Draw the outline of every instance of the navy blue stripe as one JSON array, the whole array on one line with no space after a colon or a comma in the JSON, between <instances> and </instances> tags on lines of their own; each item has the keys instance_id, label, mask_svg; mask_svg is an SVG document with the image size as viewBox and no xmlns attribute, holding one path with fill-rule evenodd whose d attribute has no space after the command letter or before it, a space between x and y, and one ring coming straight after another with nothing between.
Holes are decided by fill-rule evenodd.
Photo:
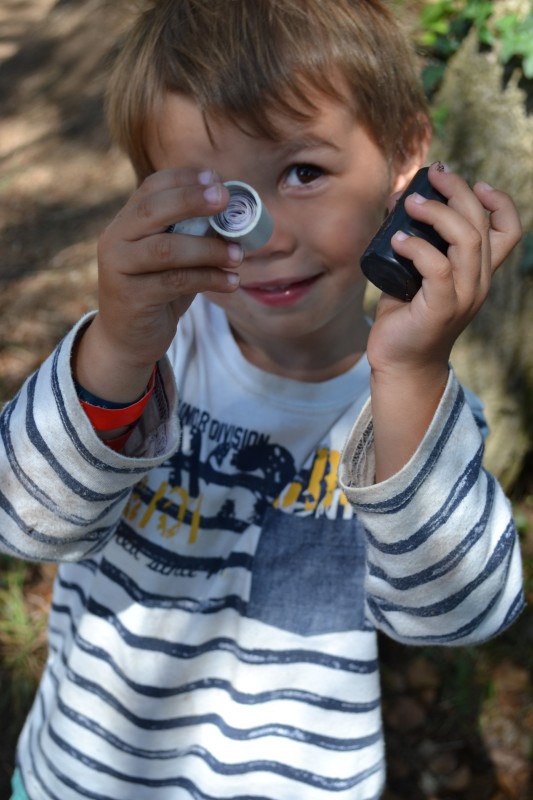
<instances>
[{"instance_id":1,"label":"navy blue stripe","mask_svg":"<svg viewBox=\"0 0 533 800\"><path fill-rule=\"evenodd\" d=\"M9 553L10 556L24 560L28 560L38 562L48 562L51 559L37 558L24 552L6 540L5 537L0 534L0 551L5 553Z\"/></svg>"},{"instance_id":2,"label":"navy blue stripe","mask_svg":"<svg viewBox=\"0 0 533 800\"><path fill-rule=\"evenodd\" d=\"M10 430L11 417L15 408L14 401L6 407L0 418L0 435L4 444L6 456L13 473L25 490L45 508L60 519L78 526L87 526L87 520L77 515L69 514L46 494L26 473L17 460L12 442ZM124 501L130 490L126 489L121 491L113 501L91 522L95 524L120 502ZM56 544L70 541L54 537L53 540ZM37 532L33 535L38 538ZM47 541L44 537L41 541ZM110 496L108 500L114 497Z\"/></svg>"},{"instance_id":3,"label":"navy blue stripe","mask_svg":"<svg viewBox=\"0 0 533 800\"><path fill-rule=\"evenodd\" d=\"M210 577L230 568L240 568L250 570L253 562L253 557L245 552L232 552L226 557L202 557L186 556L155 544L139 534L130 526L126 520L122 519L118 528L115 542L137 558L142 554L148 561L148 568L166 575L188 576L200 573L206 573Z\"/></svg>"},{"instance_id":4,"label":"navy blue stripe","mask_svg":"<svg viewBox=\"0 0 533 800\"><path fill-rule=\"evenodd\" d=\"M1 491L0 493L0 507L5 513L17 526L23 533L34 538L38 541L45 543L52 543L56 541L51 537L45 536L36 531L32 528L28 527L18 514L13 506ZM0 531L0 541L5 543L5 549L9 551L13 554L20 557L28 557L26 553L7 540Z\"/></svg>"},{"instance_id":5,"label":"navy blue stripe","mask_svg":"<svg viewBox=\"0 0 533 800\"><path fill-rule=\"evenodd\" d=\"M383 580L395 589L402 591L412 589L438 579L454 569L464 558L485 532L488 518L491 512L495 491L495 480L489 475L489 488L487 493L486 502L480 518L472 529L459 544L444 558L430 567L417 573L401 578L390 577L384 570L371 563L369 565L369 573L373 576Z\"/></svg>"},{"instance_id":6,"label":"navy blue stripe","mask_svg":"<svg viewBox=\"0 0 533 800\"><path fill-rule=\"evenodd\" d=\"M64 339L54 352L51 374L51 386L57 409L65 429L73 445L77 451L91 467L106 472L112 472L118 474L144 475L147 467L110 467L109 464L95 457L91 451L87 449L79 437L76 429L70 419L60 386L58 375L58 360L65 343ZM163 414L165 406L167 410L164 416L168 418L168 403L162 382L158 380L152 397L157 399Z\"/></svg>"},{"instance_id":7,"label":"navy blue stripe","mask_svg":"<svg viewBox=\"0 0 533 800\"><path fill-rule=\"evenodd\" d=\"M38 750L49 769L52 765L46 754L42 742L46 730L41 725L37 730L33 722L31 729L31 740L30 745L27 749L27 754L31 763L31 772L34 780L37 780L42 791L52 800L65 800L52 792L48 785L48 781L44 779L40 772L35 754ZM42 685L37 690L36 701L39 705L39 711L42 719L46 719L47 712L42 695ZM107 798L103 797L97 800L114 800L111 798ZM51 769L53 773L58 774L54 768Z\"/></svg>"},{"instance_id":8,"label":"navy blue stripe","mask_svg":"<svg viewBox=\"0 0 533 800\"><path fill-rule=\"evenodd\" d=\"M66 786L74 791L81 797L85 797L91 800L116 800L116 794L113 797L92 791L74 781L71 777L59 771L54 763L42 751L42 756L52 774ZM187 796L194 800L220 800L219 793L215 796L205 793L198 788L194 782L186 778L179 777L174 779L172 785L187 792ZM272 797L253 795L248 792L244 795L233 795L230 800L279 800L279 797ZM46 792L50 800L64 800L64 798L52 793L48 786L43 782L33 760L33 769L40 781L40 785ZM98 762L90 763L88 759L81 758L76 760L82 761L97 772L108 771L100 768ZM122 779L126 784L137 783L125 774ZM370 800L378 800L377 797ZM133 799L135 795L130 795Z\"/></svg>"},{"instance_id":9,"label":"navy blue stripe","mask_svg":"<svg viewBox=\"0 0 533 800\"><path fill-rule=\"evenodd\" d=\"M98 683L88 680L69 667L67 674L72 684L95 696L138 728L150 731L174 731L185 728L209 725L215 726L226 739L246 742L267 737L278 737L336 752L349 752L363 749L381 740L382 730L363 737L344 739L322 735L286 724L272 723L246 729L239 729L227 724L219 714L211 713L161 719L145 718L133 713L113 695ZM153 759L160 758L169 759L179 757L181 750L177 749L162 751L155 751L132 747L126 743L122 742L101 726L96 730L96 724L85 716L72 711L60 701L62 713L82 726L88 728L112 745L141 758Z\"/></svg>"},{"instance_id":10,"label":"navy blue stripe","mask_svg":"<svg viewBox=\"0 0 533 800\"><path fill-rule=\"evenodd\" d=\"M383 768L380 762L346 779L331 778L293 767L276 761L264 760L256 760L233 764L223 763L202 747L195 744L181 750L181 758L187 758L191 756L201 759L216 774L226 777L233 776L242 777L259 772L267 772L279 775L286 779L332 792L345 791L358 785ZM50 724L48 728L50 736L57 746L73 758L100 773L109 775L116 779L129 782L133 785L157 788L168 787L176 787L181 785L181 778L177 777L158 779L143 777L134 778L124 774L115 769L84 754L60 737Z\"/></svg>"},{"instance_id":11,"label":"navy blue stripe","mask_svg":"<svg viewBox=\"0 0 533 800\"><path fill-rule=\"evenodd\" d=\"M237 611L241 616L245 615L247 603L239 595L230 595L218 598L208 598L200 600L193 597L169 597L165 595L145 592L134 582L132 578L109 561L103 557L100 567L100 573L122 589L137 604L146 608L155 608L184 611L188 613L197 613L208 614L215 613L229 609Z\"/></svg>"},{"instance_id":12,"label":"navy blue stripe","mask_svg":"<svg viewBox=\"0 0 533 800\"><path fill-rule=\"evenodd\" d=\"M523 588L521 587L507 613L502 624L493 635L496 636L512 624L520 614L526 607Z\"/></svg>"},{"instance_id":13,"label":"navy blue stripe","mask_svg":"<svg viewBox=\"0 0 533 800\"><path fill-rule=\"evenodd\" d=\"M86 604L87 610L95 616L107 620L115 629L128 646L134 649L163 653L169 657L187 660L199 657L207 653L218 651L232 654L235 658L244 663L259 665L287 665L299 663L306 663L356 674L371 674L377 671L378 665L376 659L360 660L337 656L306 649L271 650L259 648L251 649L242 648L230 637L218 637L198 645L189 645L146 636L141 636L131 633L114 614L115 613L92 598ZM70 607L53 602L52 607L53 613L71 615Z\"/></svg>"},{"instance_id":14,"label":"navy blue stripe","mask_svg":"<svg viewBox=\"0 0 533 800\"><path fill-rule=\"evenodd\" d=\"M72 779L71 774L67 775L59 770L56 765L46 754L44 748L39 747L42 757L51 773L66 786L81 797L85 797L91 800L116 800L116 795L111 796L90 790L85 786L78 783ZM191 780L184 778L176 778L175 783L176 788L180 788L187 792L191 800L220 800L219 795L215 796L204 793ZM30 755L33 773L39 781L42 789L51 800L64 800L63 795L59 796L52 792L47 782L42 779L34 758ZM245 795L235 795L230 800L279 800L279 798L268 797L263 795L251 795L248 791ZM103 771L83 757L78 759L74 754L75 759L94 769L96 773ZM129 776L123 775L123 781L127 784L135 783Z\"/></svg>"},{"instance_id":15,"label":"navy blue stripe","mask_svg":"<svg viewBox=\"0 0 533 800\"><path fill-rule=\"evenodd\" d=\"M139 683L130 679L107 651L86 640L72 629L76 646L86 654L107 664L126 685L138 694L159 699L172 698L201 691L216 690L223 691L236 703L244 705L260 705L278 701L298 702L326 710L350 714L367 714L380 706L379 696L371 701L357 703L345 701L336 698L298 689L284 688L260 692L253 694L237 691L229 681L218 678L206 678L174 687L162 687ZM61 636L61 632L54 628L53 632Z\"/></svg>"},{"instance_id":16,"label":"navy blue stripe","mask_svg":"<svg viewBox=\"0 0 533 800\"><path fill-rule=\"evenodd\" d=\"M401 612L408 615L426 618L445 614L457 607L474 591L494 573L511 552L515 539L516 531L512 520L507 526L485 566L477 576L458 591L444 599L426 606L411 607L373 599L368 600L373 610L378 603L382 612Z\"/></svg>"},{"instance_id":17,"label":"navy blue stripe","mask_svg":"<svg viewBox=\"0 0 533 800\"><path fill-rule=\"evenodd\" d=\"M411 644L425 644L430 645L447 644L449 645L470 635L485 619L491 612L499 597L495 596L491 600L485 607L478 616L464 625L454 631L440 635L424 635L416 636L400 635L396 629L388 619L381 613L377 607L373 609L377 619L381 618L381 629L394 639Z\"/></svg>"},{"instance_id":18,"label":"navy blue stripe","mask_svg":"<svg viewBox=\"0 0 533 800\"><path fill-rule=\"evenodd\" d=\"M469 622L452 632L440 635L403 637L402 640L408 641L412 644L426 644L430 645L449 644L459 641L471 635L483 622L491 613L498 600L498 596L494 596L482 611L474 618ZM394 628L389 626L392 632L395 633ZM491 633L488 638L492 638L493 634ZM475 643L479 643L478 639Z\"/></svg>"},{"instance_id":19,"label":"navy blue stripe","mask_svg":"<svg viewBox=\"0 0 533 800\"><path fill-rule=\"evenodd\" d=\"M464 471L459 477L439 510L421 527L406 539L396 542L388 543L377 540L371 533L367 532L369 542L373 548L381 552L396 555L407 553L416 549L426 542L435 532L439 530L461 504L474 486L478 479L483 456L483 447L480 447L473 458L467 465Z\"/></svg>"},{"instance_id":20,"label":"navy blue stripe","mask_svg":"<svg viewBox=\"0 0 533 800\"><path fill-rule=\"evenodd\" d=\"M477 616L472 620L454 631L441 635L426 636L428 635L408 637L404 635L400 636L394 627L384 615L382 614L377 606L373 609L377 619L381 618L383 630L387 630L390 636L401 641L408 642L415 644L430 644L434 645L443 644L451 644L468 636L474 632L492 612L492 610L497 603L501 593L497 593ZM502 579L502 586L506 583L510 567L511 557L508 562L504 577ZM512 603L515 608L522 595L521 591ZM485 638L490 639L496 634L492 632ZM508 620L509 611L506 616L507 624L511 623L512 619ZM520 612L521 608L516 608L516 613ZM478 638L478 643L484 640ZM503 624L499 629L503 629Z\"/></svg>"},{"instance_id":21,"label":"navy blue stripe","mask_svg":"<svg viewBox=\"0 0 533 800\"><path fill-rule=\"evenodd\" d=\"M77 545L84 542L90 543L95 542L100 546L102 535L108 529L97 529L81 537L74 538L70 537L49 536L38 531L34 528L28 526L24 521L17 513L15 509L2 492L0 492L0 507L19 528L23 534L44 545L51 545L57 554L57 548L72 545ZM50 554L46 557L39 557L35 556L31 548L29 553L20 549L10 542L0 532L0 541L5 543L5 548L14 555L34 561L50 561Z\"/></svg>"},{"instance_id":22,"label":"navy blue stripe","mask_svg":"<svg viewBox=\"0 0 533 800\"><path fill-rule=\"evenodd\" d=\"M84 559L100 552L115 535L116 525L114 525L105 529L101 529L95 532L98 536L97 540L93 546L84 551L83 556Z\"/></svg>"},{"instance_id":23,"label":"navy blue stripe","mask_svg":"<svg viewBox=\"0 0 533 800\"><path fill-rule=\"evenodd\" d=\"M258 665L273 665L301 663L308 663L332 669L361 674L370 674L377 670L377 660L357 660L306 649L271 650L266 648L256 648L252 649L240 647L235 640L228 637L217 637L198 645L190 645L172 642L154 637L140 635L131 633L114 614L112 610L92 598L88 602L88 611L95 616L105 619L111 624L129 647L165 654L170 657L182 659L193 659L210 652L221 652L230 653L241 662Z\"/></svg>"},{"instance_id":24,"label":"navy blue stripe","mask_svg":"<svg viewBox=\"0 0 533 800\"><path fill-rule=\"evenodd\" d=\"M37 374L28 380L27 389L28 399L26 413L26 427L28 438L58 476L64 485L75 494L81 497L86 501L97 502L107 502L124 497L124 489L117 492L104 494L92 490L75 479L60 463L50 450L37 427L33 413L35 389ZM106 471L112 474L113 470L108 466Z\"/></svg>"},{"instance_id":25,"label":"navy blue stripe","mask_svg":"<svg viewBox=\"0 0 533 800\"><path fill-rule=\"evenodd\" d=\"M374 503L357 503L357 509L386 514L396 513L406 507L433 469L434 465L441 455L465 404L463 389L458 385L458 393L445 425L430 454L412 482L404 491L387 500Z\"/></svg>"}]
</instances>

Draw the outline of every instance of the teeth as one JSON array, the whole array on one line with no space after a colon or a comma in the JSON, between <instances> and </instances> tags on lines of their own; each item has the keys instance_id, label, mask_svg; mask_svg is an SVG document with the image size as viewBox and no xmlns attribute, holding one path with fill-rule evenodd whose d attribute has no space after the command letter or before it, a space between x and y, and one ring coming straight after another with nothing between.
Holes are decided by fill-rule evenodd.
<instances>
[{"instance_id":1,"label":"teeth","mask_svg":"<svg viewBox=\"0 0 533 800\"><path fill-rule=\"evenodd\" d=\"M268 292L284 291L290 288L291 284L286 284L288 285L280 285L268 287L262 287L262 290Z\"/></svg>"}]
</instances>

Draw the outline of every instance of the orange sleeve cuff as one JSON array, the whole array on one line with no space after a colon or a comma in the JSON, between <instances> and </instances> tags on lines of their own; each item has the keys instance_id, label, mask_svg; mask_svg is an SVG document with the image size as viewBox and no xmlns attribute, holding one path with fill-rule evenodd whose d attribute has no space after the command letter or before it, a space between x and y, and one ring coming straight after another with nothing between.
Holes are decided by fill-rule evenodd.
<instances>
[{"instance_id":1,"label":"orange sleeve cuff","mask_svg":"<svg viewBox=\"0 0 533 800\"><path fill-rule=\"evenodd\" d=\"M102 405L96 405L80 398L80 403L89 420L96 431L106 431L118 429L129 426L138 421L142 415L147 404L153 392L155 385L157 370L157 365L153 373L145 393L139 400L132 404L121 408L109 408Z\"/></svg>"}]
</instances>

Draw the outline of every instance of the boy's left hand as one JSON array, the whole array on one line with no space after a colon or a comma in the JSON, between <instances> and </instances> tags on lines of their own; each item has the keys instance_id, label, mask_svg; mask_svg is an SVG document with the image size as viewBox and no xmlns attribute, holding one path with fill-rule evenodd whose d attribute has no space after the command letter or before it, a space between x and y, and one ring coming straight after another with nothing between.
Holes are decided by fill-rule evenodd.
<instances>
[{"instance_id":1,"label":"boy's left hand","mask_svg":"<svg viewBox=\"0 0 533 800\"><path fill-rule=\"evenodd\" d=\"M433 416L447 381L450 354L455 341L477 313L487 296L493 275L520 239L521 227L518 213L510 196L481 182L471 188L460 176L449 171L438 162L430 167L429 178L433 186L447 198L447 204L410 194L405 201L406 211L412 218L432 226L449 245L447 253L443 254L428 242L416 237L406 237L399 231L392 239L393 248L400 255L412 260L422 277L422 287L408 304L384 294L380 298L369 339L367 352L372 371L372 400L376 441L392 434L401 420L419 420L399 443L397 458L390 458L391 452L385 452L377 478L384 479L401 467L415 450Z\"/></svg>"},{"instance_id":2,"label":"boy's left hand","mask_svg":"<svg viewBox=\"0 0 533 800\"><path fill-rule=\"evenodd\" d=\"M446 365L454 342L476 314L487 297L493 275L520 239L521 229L518 213L509 195L484 183L476 183L472 190L459 175L449 172L438 162L430 167L429 176L432 185L448 199L448 205L413 194L406 199L406 210L412 218L431 225L449 245L447 254L443 254L429 243L416 237L406 237L400 231L392 239L393 248L400 255L412 260L423 279L421 288L409 304L384 295L380 299L369 345L369 360L374 370L408 369L412 366L418 369L428 362L441 361Z\"/></svg>"}]
</instances>

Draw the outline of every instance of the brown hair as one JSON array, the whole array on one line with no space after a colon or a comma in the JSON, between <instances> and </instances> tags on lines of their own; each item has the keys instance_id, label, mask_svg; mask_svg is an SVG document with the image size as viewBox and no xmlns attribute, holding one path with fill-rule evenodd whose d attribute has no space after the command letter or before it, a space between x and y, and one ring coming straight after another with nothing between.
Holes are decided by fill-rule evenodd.
<instances>
[{"instance_id":1,"label":"brown hair","mask_svg":"<svg viewBox=\"0 0 533 800\"><path fill-rule=\"evenodd\" d=\"M114 65L107 96L108 119L113 136L129 156L140 180L153 171L144 145L146 122L157 111L158 103L167 91L180 92L196 101L206 118L230 118L243 129L275 140L279 136L272 119L272 112L280 111L297 119L311 119L315 107L309 96L310 87L349 104L388 158L407 158L428 128L426 105L409 44L395 16L383 0L151 0L130 31Z\"/></svg>"}]
</instances>

